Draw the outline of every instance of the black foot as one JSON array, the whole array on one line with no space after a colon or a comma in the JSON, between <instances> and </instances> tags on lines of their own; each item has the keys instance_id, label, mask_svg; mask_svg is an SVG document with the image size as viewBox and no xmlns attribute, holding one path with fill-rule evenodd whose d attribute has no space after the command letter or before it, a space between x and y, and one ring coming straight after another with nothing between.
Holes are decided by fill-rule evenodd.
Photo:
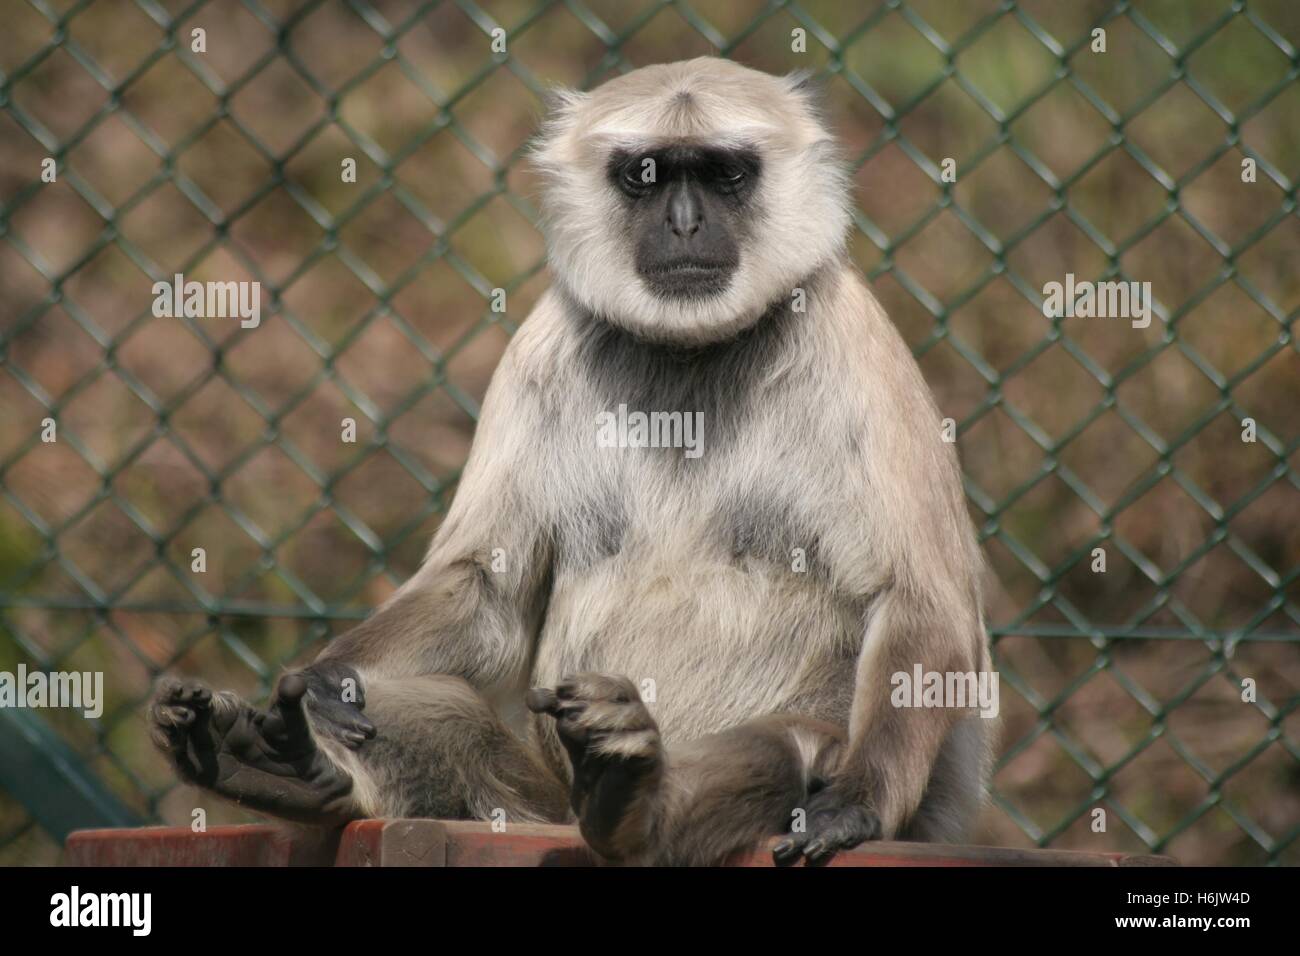
<instances>
[{"instance_id":1,"label":"black foot","mask_svg":"<svg viewBox=\"0 0 1300 956\"><path fill-rule=\"evenodd\" d=\"M832 786L818 792L811 797L806 808L805 831L801 833L791 833L773 848L773 858L778 866L788 866L803 858L811 866L822 865L830 861L838 851L850 849L864 842L879 838L881 831L879 819L869 808L842 796Z\"/></svg>"},{"instance_id":2,"label":"black foot","mask_svg":"<svg viewBox=\"0 0 1300 956\"><path fill-rule=\"evenodd\" d=\"M355 816L350 798L352 780L315 745L302 704L309 682L299 673L282 678L267 710L259 710L229 693L214 694L201 683L167 678L160 681L149 714L152 739L171 760L182 778L254 810L304 822L341 823Z\"/></svg>"},{"instance_id":3,"label":"black foot","mask_svg":"<svg viewBox=\"0 0 1300 956\"><path fill-rule=\"evenodd\" d=\"M558 734L569 755L573 768L572 804L585 839L601 855L611 859L625 859L643 851L664 764L658 728L630 679L585 672L562 681L554 690L534 689L525 698L530 711L554 716Z\"/></svg>"}]
</instances>

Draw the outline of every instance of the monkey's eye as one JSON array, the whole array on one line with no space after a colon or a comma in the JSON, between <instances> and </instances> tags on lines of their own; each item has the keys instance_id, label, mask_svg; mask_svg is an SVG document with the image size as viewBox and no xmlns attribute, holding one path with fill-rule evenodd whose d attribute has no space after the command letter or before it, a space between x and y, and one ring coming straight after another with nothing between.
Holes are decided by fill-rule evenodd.
<instances>
[{"instance_id":1,"label":"monkey's eye","mask_svg":"<svg viewBox=\"0 0 1300 956\"><path fill-rule=\"evenodd\" d=\"M655 169L653 157L640 157L627 162L623 167L620 179L620 184L625 191L638 195L648 190L655 183Z\"/></svg>"},{"instance_id":2,"label":"monkey's eye","mask_svg":"<svg viewBox=\"0 0 1300 956\"><path fill-rule=\"evenodd\" d=\"M736 164L725 164L718 169L716 175L716 181L721 188L728 190L735 190L741 188L747 177L747 172L743 166Z\"/></svg>"}]
</instances>

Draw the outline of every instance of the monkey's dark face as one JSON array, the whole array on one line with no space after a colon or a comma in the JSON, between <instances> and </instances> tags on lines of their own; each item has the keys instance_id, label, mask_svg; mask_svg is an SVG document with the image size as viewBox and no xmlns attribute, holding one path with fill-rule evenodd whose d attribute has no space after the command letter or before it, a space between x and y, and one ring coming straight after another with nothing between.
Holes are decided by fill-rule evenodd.
<instances>
[{"instance_id":1,"label":"monkey's dark face","mask_svg":"<svg viewBox=\"0 0 1300 956\"><path fill-rule=\"evenodd\" d=\"M691 300L720 295L728 289L739 266L743 241L749 230L750 204L761 171L757 151L703 146L670 146L638 152L615 151L608 164L608 178L622 197L636 272L653 295L662 299Z\"/></svg>"}]
</instances>

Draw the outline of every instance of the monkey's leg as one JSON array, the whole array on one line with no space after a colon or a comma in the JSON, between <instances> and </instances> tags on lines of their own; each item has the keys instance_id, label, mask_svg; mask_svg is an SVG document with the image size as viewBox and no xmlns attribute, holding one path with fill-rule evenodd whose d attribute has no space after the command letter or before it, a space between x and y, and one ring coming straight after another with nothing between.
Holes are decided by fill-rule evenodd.
<instances>
[{"instance_id":1,"label":"monkey's leg","mask_svg":"<svg viewBox=\"0 0 1300 956\"><path fill-rule=\"evenodd\" d=\"M536 712L551 714L573 765L572 804L585 839L602 856L619 862L679 865L713 865L754 846L764 838L789 832L818 834L828 848L824 855L809 853L809 859L820 863L834 852L831 836L857 844L877 834L875 820L864 806L853 819L826 802L822 794L841 749L842 731L826 723L789 715L766 717L678 746L666 754L654 722L629 679L596 674L580 674L561 682L554 690L537 689L529 693L528 706Z\"/></svg>"},{"instance_id":2,"label":"monkey's leg","mask_svg":"<svg viewBox=\"0 0 1300 956\"><path fill-rule=\"evenodd\" d=\"M440 675L416 678L369 680L367 709L379 732L356 753L364 765L367 790L377 795L378 809L373 815L482 819L503 819L507 822L569 822L566 786L546 765L539 754L505 726L486 699L461 678Z\"/></svg>"},{"instance_id":3,"label":"monkey's leg","mask_svg":"<svg viewBox=\"0 0 1300 956\"><path fill-rule=\"evenodd\" d=\"M403 679L364 679L345 665L324 662L282 679L269 709L259 710L229 693L215 694L196 682L162 681L151 712L154 738L184 779L256 811L300 822L335 825L364 816L494 817L520 822L561 821L567 817L563 784L500 721L488 703L461 679L443 676Z\"/></svg>"}]
</instances>

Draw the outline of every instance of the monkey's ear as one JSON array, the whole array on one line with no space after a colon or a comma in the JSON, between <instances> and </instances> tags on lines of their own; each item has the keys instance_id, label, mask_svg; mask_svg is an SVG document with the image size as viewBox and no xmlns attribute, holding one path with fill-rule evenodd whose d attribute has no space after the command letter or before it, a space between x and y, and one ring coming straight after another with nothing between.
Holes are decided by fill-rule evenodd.
<instances>
[{"instance_id":1,"label":"monkey's ear","mask_svg":"<svg viewBox=\"0 0 1300 956\"><path fill-rule=\"evenodd\" d=\"M792 71L782 78L791 92L799 93L816 83L816 70L806 67Z\"/></svg>"},{"instance_id":2,"label":"monkey's ear","mask_svg":"<svg viewBox=\"0 0 1300 956\"><path fill-rule=\"evenodd\" d=\"M803 100L819 119L825 112L824 106L826 95L828 77L824 77L812 68L803 68L785 75L782 79L791 93Z\"/></svg>"},{"instance_id":3,"label":"monkey's ear","mask_svg":"<svg viewBox=\"0 0 1300 956\"><path fill-rule=\"evenodd\" d=\"M555 87L543 93L543 105L548 121L555 122L561 120L572 113L587 100L589 94L578 90L562 87Z\"/></svg>"},{"instance_id":4,"label":"monkey's ear","mask_svg":"<svg viewBox=\"0 0 1300 956\"><path fill-rule=\"evenodd\" d=\"M557 87L544 92L543 97L544 115L541 121L539 130L530 147L532 161L537 169L544 174L560 175L567 166L566 153L561 144L575 125L577 111L590 95L570 88Z\"/></svg>"}]
</instances>

